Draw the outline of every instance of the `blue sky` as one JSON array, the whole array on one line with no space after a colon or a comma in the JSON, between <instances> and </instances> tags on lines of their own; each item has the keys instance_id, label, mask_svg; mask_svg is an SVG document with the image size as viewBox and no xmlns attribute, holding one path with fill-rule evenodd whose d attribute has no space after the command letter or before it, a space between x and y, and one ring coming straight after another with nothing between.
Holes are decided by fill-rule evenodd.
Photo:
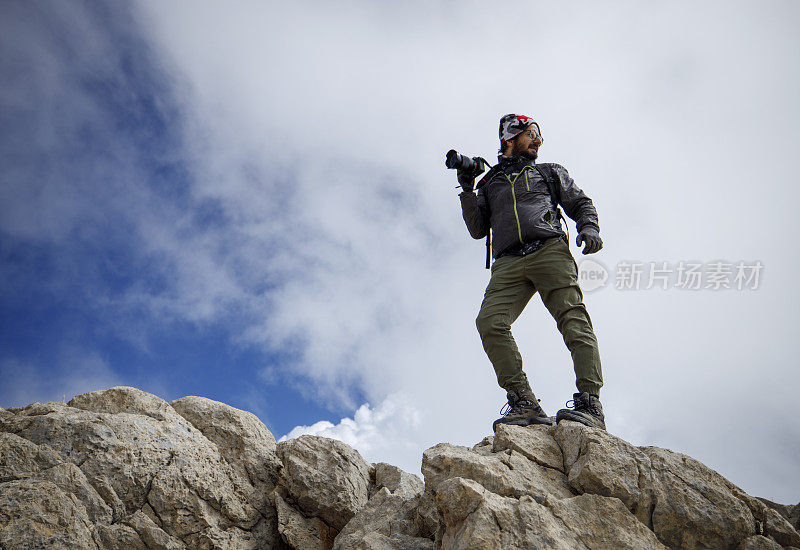
<instances>
[{"instance_id":1,"label":"blue sky","mask_svg":"<svg viewBox=\"0 0 800 550\"><path fill-rule=\"evenodd\" d=\"M179 129L181 106L172 79L158 62L127 9L110 8L98 2L56 6L39 3L14 3L4 6L2 194L2 284L0 288L2 395L3 406L26 404L30 400L55 400L74 391L67 380L86 377L98 384L123 383L149 390L170 399L187 394L203 395L258 412L278 435L301 422L312 422L337 413L307 398L292 384L277 380L281 390L264 397L270 386L257 377L266 365L280 365L292 360L292 348L270 350L230 344L244 323L233 314L213 319L193 319L152 311L147 300L170 300L174 294L173 259L145 245L141 217L179 218L179 231L197 235L226 230L230 222L215 200L195 201L189 192L192 182ZM267 288L272 284L267 273L252 283Z\"/></svg>"},{"instance_id":2,"label":"blue sky","mask_svg":"<svg viewBox=\"0 0 800 550\"><path fill-rule=\"evenodd\" d=\"M600 344L606 383L602 396L610 430L636 444L671 448L704 461L752 494L795 503L800 492L798 405L791 387L797 364L792 348L799 316L795 154L800 139L798 7L789 1L665 5L511 2L498 6L440 3L232 3L143 1L124 4L3 2L0 25L0 407L52 400L118 384L133 385L168 399L200 394L257 413L276 436L314 432L344 439L372 461L386 460L418 473L422 450L443 440L470 446L487 434L504 401L473 324L487 280L482 242L470 239L461 219L454 175L443 168L444 153L451 148L491 159L497 146L497 121L506 112L528 113L539 121L545 137L541 161L562 163L597 206L605 249L593 257L612 272L620 262L763 262L760 287L752 291L619 290L609 286L585 295ZM575 391L569 355L542 304L535 298L513 328L530 378L546 410L553 415Z\"/></svg>"}]
</instances>

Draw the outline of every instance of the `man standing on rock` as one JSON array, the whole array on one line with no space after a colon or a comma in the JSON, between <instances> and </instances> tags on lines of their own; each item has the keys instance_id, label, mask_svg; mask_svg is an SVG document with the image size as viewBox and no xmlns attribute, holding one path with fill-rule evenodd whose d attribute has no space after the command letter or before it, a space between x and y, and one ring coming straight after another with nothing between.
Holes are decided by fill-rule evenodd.
<instances>
[{"instance_id":1,"label":"man standing on rock","mask_svg":"<svg viewBox=\"0 0 800 550\"><path fill-rule=\"evenodd\" d=\"M483 346L494 367L499 385L507 391L507 410L492 426L504 423L519 425L552 424L552 420L542 409L530 386L522 367L522 359L510 329L536 291L555 320L573 360L578 392L573 395L573 405L557 412L556 421L570 420L605 429L604 416L599 397L602 381L601 364L597 342L578 282L576 265L560 223L559 204L577 224L577 245L585 244L583 254L594 254L602 248L597 213L591 200L575 184L565 168L557 164L535 164L543 140L538 124L529 116L510 114L501 118L499 132L501 146L497 164L482 179L474 193L476 172L459 169L458 177L463 218L472 237L480 239L492 232L491 252L495 260L491 267L491 276L476 322Z\"/></svg>"}]
</instances>

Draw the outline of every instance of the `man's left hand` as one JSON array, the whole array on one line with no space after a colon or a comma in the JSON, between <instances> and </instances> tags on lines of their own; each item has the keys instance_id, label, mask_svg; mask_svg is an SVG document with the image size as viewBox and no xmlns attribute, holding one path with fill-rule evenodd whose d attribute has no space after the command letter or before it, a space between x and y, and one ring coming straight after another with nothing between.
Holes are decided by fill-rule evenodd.
<instances>
[{"instance_id":1,"label":"man's left hand","mask_svg":"<svg viewBox=\"0 0 800 550\"><path fill-rule=\"evenodd\" d=\"M598 231L591 227L585 227L579 234L576 239L576 243L579 248L584 241L586 245L582 251L583 255L596 253L602 248L603 244Z\"/></svg>"}]
</instances>

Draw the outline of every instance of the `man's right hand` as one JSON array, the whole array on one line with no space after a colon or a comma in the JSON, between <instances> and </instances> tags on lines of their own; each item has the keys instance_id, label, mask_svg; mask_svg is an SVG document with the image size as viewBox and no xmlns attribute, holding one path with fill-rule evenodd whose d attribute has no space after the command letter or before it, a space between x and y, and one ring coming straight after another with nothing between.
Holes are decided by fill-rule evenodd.
<instances>
[{"instance_id":1,"label":"man's right hand","mask_svg":"<svg viewBox=\"0 0 800 550\"><path fill-rule=\"evenodd\" d=\"M475 177L473 171L467 171L459 169L457 171L457 176L458 182L462 188L464 192L468 193L473 191L475 183Z\"/></svg>"}]
</instances>

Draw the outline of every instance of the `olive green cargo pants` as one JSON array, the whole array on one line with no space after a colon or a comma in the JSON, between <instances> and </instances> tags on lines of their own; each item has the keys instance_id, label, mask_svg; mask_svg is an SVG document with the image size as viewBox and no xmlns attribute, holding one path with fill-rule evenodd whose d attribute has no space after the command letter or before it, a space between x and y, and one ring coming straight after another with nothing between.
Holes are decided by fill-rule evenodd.
<instances>
[{"instance_id":1,"label":"olive green cargo pants","mask_svg":"<svg viewBox=\"0 0 800 550\"><path fill-rule=\"evenodd\" d=\"M572 357L578 391L598 394L603 383L598 345L589 315L582 301L583 295L578 283L577 266L567 244L560 238L551 238L537 251L525 256L504 256L493 262L491 276L476 322L485 351L494 367L499 385L506 390L530 386L522 367L522 359L510 329L534 294L538 291L544 304L555 320Z\"/></svg>"}]
</instances>

